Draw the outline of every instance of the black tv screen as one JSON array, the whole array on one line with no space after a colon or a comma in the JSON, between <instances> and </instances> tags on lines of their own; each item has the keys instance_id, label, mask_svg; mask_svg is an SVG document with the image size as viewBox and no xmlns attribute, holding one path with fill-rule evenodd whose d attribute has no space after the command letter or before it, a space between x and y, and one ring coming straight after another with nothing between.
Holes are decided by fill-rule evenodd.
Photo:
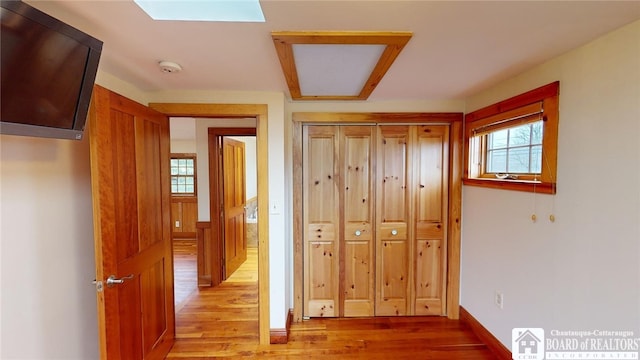
<instances>
[{"instance_id":1,"label":"black tv screen","mask_svg":"<svg viewBox=\"0 0 640 360\"><path fill-rule=\"evenodd\" d=\"M0 4L1 18L0 44L1 48L0 133L7 134L81 140L85 125L102 46L102 42L20 1L11 1L1 0Z\"/></svg>"}]
</instances>

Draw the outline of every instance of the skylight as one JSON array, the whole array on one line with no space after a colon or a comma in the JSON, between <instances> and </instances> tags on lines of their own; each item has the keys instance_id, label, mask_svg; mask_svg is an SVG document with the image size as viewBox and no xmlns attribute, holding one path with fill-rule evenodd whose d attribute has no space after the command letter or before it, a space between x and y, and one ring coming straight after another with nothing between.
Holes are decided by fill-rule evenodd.
<instances>
[{"instance_id":1,"label":"skylight","mask_svg":"<svg viewBox=\"0 0 640 360\"><path fill-rule=\"evenodd\" d=\"M134 0L134 2L154 20L202 21L233 22L266 22L259 1L258 0L165 0Z\"/></svg>"}]
</instances>

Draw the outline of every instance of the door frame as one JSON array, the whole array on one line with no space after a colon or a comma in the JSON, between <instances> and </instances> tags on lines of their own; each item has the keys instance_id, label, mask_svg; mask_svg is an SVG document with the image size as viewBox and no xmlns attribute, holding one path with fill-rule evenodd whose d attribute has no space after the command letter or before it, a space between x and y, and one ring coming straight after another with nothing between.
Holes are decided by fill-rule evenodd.
<instances>
[{"instance_id":1,"label":"door frame","mask_svg":"<svg viewBox=\"0 0 640 360\"><path fill-rule=\"evenodd\" d=\"M268 150L268 104L213 104L191 103L150 103L148 106L170 117L223 118L256 118L256 126L257 169L258 179L257 187L258 209L258 218L263 220L258 222L258 280L259 340L260 344L266 345L270 343L269 254L269 222L268 195L269 191Z\"/></svg>"},{"instance_id":2,"label":"door frame","mask_svg":"<svg viewBox=\"0 0 640 360\"><path fill-rule=\"evenodd\" d=\"M303 202L302 152L303 136L302 126L314 124L321 125L398 124L440 124L450 126L449 170L449 193L447 258L446 279L447 277L446 314L449 319L459 319L460 261L462 177L463 165L463 113L406 113L402 112L384 113L332 113L294 112L292 116L293 128L293 225L294 257L294 295L293 322L302 322L303 304L303 220L302 216Z\"/></svg>"},{"instance_id":3,"label":"door frame","mask_svg":"<svg viewBox=\"0 0 640 360\"><path fill-rule=\"evenodd\" d=\"M220 128L210 127L208 131L209 174L210 215L212 226L211 233L212 235L212 243L219 245L218 253L221 258L212 260L221 264L225 264L224 260L225 248L225 226L219 221L214 221L211 219L220 219L223 211L219 205L224 203L220 190L224 188L221 171L219 157L222 153L222 149L219 148L219 140L226 136L256 136L256 128ZM221 281L227 280L228 276L225 265L225 271L221 271L222 276ZM214 222L219 226L213 226Z\"/></svg>"}]
</instances>

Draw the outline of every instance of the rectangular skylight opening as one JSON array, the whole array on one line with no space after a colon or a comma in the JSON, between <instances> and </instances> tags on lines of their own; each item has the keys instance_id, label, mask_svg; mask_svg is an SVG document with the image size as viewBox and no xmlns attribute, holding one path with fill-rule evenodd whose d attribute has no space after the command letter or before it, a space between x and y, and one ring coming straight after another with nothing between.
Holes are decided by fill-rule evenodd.
<instances>
[{"instance_id":1,"label":"rectangular skylight opening","mask_svg":"<svg viewBox=\"0 0 640 360\"><path fill-rule=\"evenodd\" d=\"M154 20L197 21L226 22L266 22L260 5L259 0L149 0L134 0L134 2Z\"/></svg>"}]
</instances>

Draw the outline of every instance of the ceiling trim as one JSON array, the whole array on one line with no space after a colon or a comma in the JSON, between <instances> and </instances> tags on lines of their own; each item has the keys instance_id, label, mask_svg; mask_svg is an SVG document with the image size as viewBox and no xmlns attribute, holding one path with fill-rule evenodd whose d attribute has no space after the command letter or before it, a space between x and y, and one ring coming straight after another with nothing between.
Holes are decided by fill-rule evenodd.
<instances>
[{"instance_id":1,"label":"ceiling trim","mask_svg":"<svg viewBox=\"0 0 640 360\"><path fill-rule=\"evenodd\" d=\"M302 32L282 31L273 31L272 37L291 96L293 100L366 100L371 94L388 70L401 51L412 36L412 32L398 32L342 31L306 31ZM301 92L297 68L295 62L293 48L295 44L370 45L387 45L359 94L354 96L304 95Z\"/></svg>"}]
</instances>

